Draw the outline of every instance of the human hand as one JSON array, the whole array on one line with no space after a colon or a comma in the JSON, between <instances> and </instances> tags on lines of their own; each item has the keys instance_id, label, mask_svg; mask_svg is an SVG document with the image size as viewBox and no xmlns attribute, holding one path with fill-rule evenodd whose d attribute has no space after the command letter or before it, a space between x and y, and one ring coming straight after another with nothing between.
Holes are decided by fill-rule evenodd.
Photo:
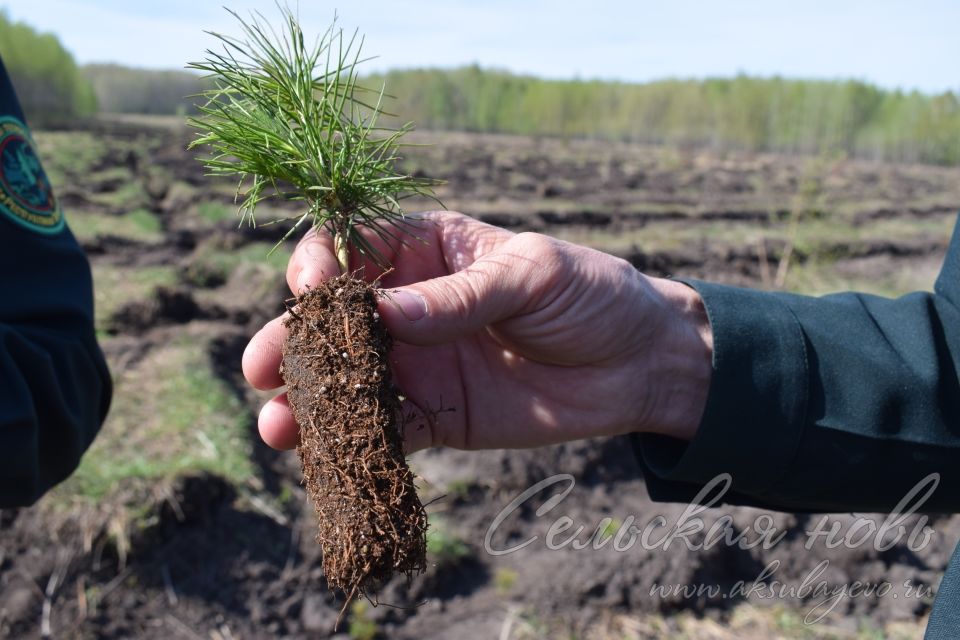
<instances>
[{"instance_id":1,"label":"human hand","mask_svg":"<svg viewBox=\"0 0 960 640\"><path fill-rule=\"evenodd\" d=\"M410 452L437 445L466 449L532 447L583 438L647 430L690 440L697 429L706 400L711 371L712 337L700 296L684 284L641 275L628 262L594 250L533 233L516 234L453 212L432 212L411 220L416 239L399 248L378 244L394 268L381 279L380 316L396 342L391 355L395 383L418 419L404 426L405 449ZM281 346L287 334L280 317L267 324L250 342L243 356L244 376L257 389L281 388ZM288 266L287 281L294 293L339 273L330 235L322 231L309 233L297 246ZM259 417L260 434L268 445L284 450L296 446L299 431L282 393L264 405ZM364 267L368 280L382 274L368 260Z\"/></svg>"}]
</instances>

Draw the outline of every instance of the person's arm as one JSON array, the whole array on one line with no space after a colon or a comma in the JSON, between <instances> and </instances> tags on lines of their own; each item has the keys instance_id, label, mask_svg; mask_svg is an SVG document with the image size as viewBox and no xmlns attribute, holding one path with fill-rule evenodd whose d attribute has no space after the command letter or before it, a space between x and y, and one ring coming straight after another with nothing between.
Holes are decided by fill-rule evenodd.
<instances>
[{"instance_id":1,"label":"person's arm","mask_svg":"<svg viewBox=\"0 0 960 640\"><path fill-rule=\"evenodd\" d=\"M726 502L795 510L836 511L890 511L925 475L940 473L940 486L923 506L923 511L956 511L960 506L960 381L960 228L959 224L933 293L913 293L894 300L856 293L835 294L818 298L754 291L693 281L687 282L702 298L710 320L713 338L713 369L706 410L692 442L650 434L636 434L632 437L652 498L662 501L690 501L711 478L726 472L733 476Z\"/></svg>"},{"instance_id":2,"label":"person's arm","mask_svg":"<svg viewBox=\"0 0 960 640\"><path fill-rule=\"evenodd\" d=\"M0 62L0 284L0 508L31 505L52 486L69 476L96 434L108 408L111 390L110 376L94 335L91 270L80 247L67 227L42 168L8 78Z\"/></svg>"}]
</instances>

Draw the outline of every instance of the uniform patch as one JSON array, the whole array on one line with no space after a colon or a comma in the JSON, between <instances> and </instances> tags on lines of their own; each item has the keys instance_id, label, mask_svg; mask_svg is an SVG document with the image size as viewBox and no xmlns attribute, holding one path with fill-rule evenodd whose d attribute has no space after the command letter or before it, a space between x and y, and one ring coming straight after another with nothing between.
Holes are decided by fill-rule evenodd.
<instances>
[{"instance_id":1,"label":"uniform patch","mask_svg":"<svg viewBox=\"0 0 960 640\"><path fill-rule=\"evenodd\" d=\"M62 211L37 155L30 132L22 122L10 116L1 116L0 121L0 214L33 231L49 234L59 232L64 226Z\"/></svg>"}]
</instances>

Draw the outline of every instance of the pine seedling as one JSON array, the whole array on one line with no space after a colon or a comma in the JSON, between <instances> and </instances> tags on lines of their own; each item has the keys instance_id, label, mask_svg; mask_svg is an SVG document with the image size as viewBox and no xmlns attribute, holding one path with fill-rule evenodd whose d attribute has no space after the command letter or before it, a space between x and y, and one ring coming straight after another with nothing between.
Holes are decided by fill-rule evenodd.
<instances>
[{"instance_id":1,"label":"pine seedling","mask_svg":"<svg viewBox=\"0 0 960 640\"><path fill-rule=\"evenodd\" d=\"M222 52L208 51L206 61L188 64L188 68L206 72L216 85L201 95L206 102L197 106L201 116L188 121L202 132L189 147L208 146L214 154L203 160L209 175L239 179L237 194L242 219L255 226L257 205L270 197L304 201L304 214L290 219L293 223L284 240L308 223L317 228L326 227L333 235L341 273L349 272L348 249L351 245L382 267L387 267L385 258L359 231L367 227L384 241L403 242L404 213L400 201L413 196L433 197L432 188L437 182L397 172L401 138L413 128L410 122L394 130L377 126L383 112L384 90L374 91L360 86L357 72L361 59L362 42L355 33L348 39L335 23L310 46L291 10L283 8L284 28L281 36L257 13L247 22L231 11L242 27L243 39L211 32L223 44Z\"/></svg>"},{"instance_id":2,"label":"pine seedling","mask_svg":"<svg viewBox=\"0 0 960 640\"><path fill-rule=\"evenodd\" d=\"M333 25L310 46L290 9L282 9L283 27L278 34L259 13L246 22L234 13L243 31L240 38L214 33L223 51L208 51L206 60L188 66L206 73L214 83L190 124L201 131L190 147L207 146L213 153L202 160L209 174L237 179L240 220L255 224L258 204L271 197L303 202L303 213L278 222L292 223L284 239L309 226L331 232L341 275L300 293L285 322L288 331L281 368L290 407L300 427L299 453L305 483L318 515L318 535L327 583L352 597L365 594L398 572L410 576L425 569L426 517L402 451L400 398L392 382L388 356L392 342L376 312L377 300L374 287L350 273L350 247L383 269L390 266L371 238L395 247L407 240L402 200L414 196L430 196L433 182L400 173L395 167L408 125L393 130L379 127L385 93L363 88L358 79L362 42Z\"/></svg>"}]
</instances>

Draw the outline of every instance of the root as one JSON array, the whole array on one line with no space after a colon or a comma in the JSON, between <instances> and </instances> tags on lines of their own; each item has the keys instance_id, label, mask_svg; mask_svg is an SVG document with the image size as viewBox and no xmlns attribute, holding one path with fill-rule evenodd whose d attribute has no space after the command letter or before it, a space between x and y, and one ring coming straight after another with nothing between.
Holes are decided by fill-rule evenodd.
<instances>
[{"instance_id":1,"label":"root","mask_svg":"<svg viewBox=\"0 0 960 640\"><path fill-rule=\"evenodd\" d=\"M339 276L301 295L297 300L298 316L291 315L285 322L289 332L284 348L283 372L291 409L302 430L298 448L306 487L318 514L318 541L323 551L323 568L329 586L348 595L347 603L359 596L364 596L397 573L410 577L426 567L426 513L415 491L413 477L402 452L402 420L399 396L392 384L388 358L391 342L376 313L376 300L373 287L349 276Z\"/></svg>"}]
</instances>

